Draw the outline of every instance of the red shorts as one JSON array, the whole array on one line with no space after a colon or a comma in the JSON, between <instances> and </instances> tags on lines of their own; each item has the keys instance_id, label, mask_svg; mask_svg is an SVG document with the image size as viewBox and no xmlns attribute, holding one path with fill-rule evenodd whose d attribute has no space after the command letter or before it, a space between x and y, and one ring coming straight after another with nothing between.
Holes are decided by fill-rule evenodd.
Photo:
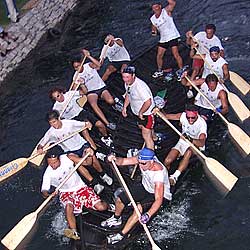
<instances>
[{"instance_id":1,"label":"red shorts","mask_svg":"<svg viewBox=\"0 0 250 250\"><path fill-rule=\"evenodd\" d=\"M201 69L204 65L204 63L203 59L194 59L193 62L192 68L197 68Z\"/></svg>"},{"instance_id":2,"label":"red shorts","mask_svg":"<svg viewBox=\"0 0 250 250\"><path fill-rule=\"evenodd\" d=\"M84 206L87 208L95 209L94 207L97 202L101 201L99 196L95 194L94 190L90 187L86 187L88 186L79 189L79 190L72 192L61 192L59 198L64 207L68 204L72 204L74 208L74 213L77 214L78 214L82 212L82 207Z\"/></svg>"},{"instance_id":3,"label":"red shorts","mask_svg":"<svg viewBox=\"0 0 250 250\"><path fill-rule=\"evenodd\" d=\"M153 129L155 121L154 119L154 115L152 114L150 115L146 115L142 116L144 117L144 120L142 120L138 118L137 123L138 125L142 125L146 128L149 129Z\"/></svg>"}]
</instances>

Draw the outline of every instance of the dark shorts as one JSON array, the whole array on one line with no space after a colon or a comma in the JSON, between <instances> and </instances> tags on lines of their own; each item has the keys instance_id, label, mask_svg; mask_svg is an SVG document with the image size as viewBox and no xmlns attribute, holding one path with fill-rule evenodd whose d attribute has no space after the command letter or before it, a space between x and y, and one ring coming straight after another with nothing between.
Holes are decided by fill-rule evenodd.
<instances>
[{"instance_id":1,"label":"dark shorts","mask_svg":"<svg viewBox=\"0 0 250 250\"><path fill-rule=\"evenodd\" d=\"M84 144L80 149L76 150L74 150L66 152L66 154L70 154L71 153L75 154L80 157L83 157L83 154L85 149L90 147L90 145L88 142Z\"/></svg>"},{"instance_id":2,"label":"dark shorts","mask_svg":"<svg viewBox=\"0 0 250 250\"><path fill-rule=\"evenodd\" d=\"M177 39L174 39L164 43L160 43L159 41L158 46L166 49L171 48L175 46L178 46L179 42L178 41L179 38L175 38Z\"/></svg>"},{"instance_id":3,"label":"dark shorts","mask_svg":"<svg viewBox=\"0 0 250 250\"><path fill-rule=\"evenodd\" d=\"M103 88L91 91L88 92L87 95L92 94L93 94L93 93L98 95L98 97L101 97L103 91L107 89L106 85L104 88L103 86Z\"/></svg>"},{"instance_id":4,"label":"dark shorts","mask_svg":"<svg viewBox=\"0 0 250 250\"><path fill-rule=\"evenodd\" d=\"M94 126L98 120L99 122L99 118L96 118L98 117L94 114L86 110L83 110L78 114L79 115L73 118L74 120L83 121L90 121Z\"/></svg>"},{"instance_id":5,"label":"dark shorts","mask_svg":"<svg viewBox=\"0 0 250 250\"><path fill-rule=\"evenodd\" d=\"M114 66L117 70L120 70L123 64L125 64L129 65L130 63L130 61L126 61L128 60L124 61L116 61L110 62L110 65Z\"/></svg>"},{"instance_id":6,"label":"dark shorts","mask_svg":"<svg viewBox=\"0 0 250 250\"><path fill-rule=\"evenodd\" d=\"M210 122L210 121L214 120L215 114L213 111L214 110L204 108L196 105L198 107L198 111L199 115L203 117L206 121L206 122Z\"/></svg>"},{"instance_id":7,"label":"dark shorts","mask_svg":"<svg viewBox=\"0 0 250 250\"><path fill-rule=\"evenodd\" d=\"M142 120L138 118L140 117L137 117L137 124L140 125L141 125L148 129L153 129L155 121L154 116L153 114L149 115L146 115L142 116L146 119Z\"/></svg>"},{"instance_id":8,"label":"dark shorts","mask_svg":"<svg viewBox=\"0 0 250 250\"><path fill-rule=\"evenodd\" d=\"M136 202L140 202L141 204L149 202L153 202L155 199L155 198L154 194L147 192L143 186L142 183L136 183L138 184L133 184L129 189L133 197ZM128 197L127 196L125 191L124 191L117 196L121 199L121 200L124 205L126 205L130 203L130 201Z\"/></svg>"}]
</instances>

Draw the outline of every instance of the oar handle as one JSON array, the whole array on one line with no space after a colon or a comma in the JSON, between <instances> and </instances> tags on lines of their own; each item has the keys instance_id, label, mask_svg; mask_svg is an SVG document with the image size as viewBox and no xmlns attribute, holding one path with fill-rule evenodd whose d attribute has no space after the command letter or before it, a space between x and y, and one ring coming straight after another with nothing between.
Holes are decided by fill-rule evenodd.
<instances>
[{"instance_id":1,"label":"oar handle","mask_svg":"<svg viewBox=\"0 0 250 250\"><path fill-rule=\"evenodd\" d=\"M139 218L140 218L141 214L134 200L132 195L129 190L127 185L122 176L114 160L112 160L112 164L119 179L126 193L129 198L136 213L138 217ZM155 243L148 229L146 224L142 224L143 227L148 237L153 249L160 249ZM159 248L156 248L157 247Z\"/></svg>"},{"instance_id":2,"label":"oar handle","mask_svg":"<svg viewBox=\"0 0 250 250\"><path fill-rule=\"evenodd\" d=\"M207 97L192 81L186 76L185 75L185 79L193 86L191 87L194 87L198 93L204 97L204 98L212 108L214 112L216 112L227 125L228 125L229 122L227 120L221 113L216 111L216 108Z\"/></svg>"},{"instance_id":3,"label":"oar handle","mask_svg":"<svg viewBox=\"0 0 250 250\"><path fill-rule=\"evenodd\" d=\"M91 153L87 153L81 160L71 171L67 176L59 185L52 194L49 195L43 203L39 206L35 212L37 214L42 210L55 195L59 190L67 181L79 167L83 162L90 154Z\"/></svg>"},{"instance_id":4,"label":"oar handle","mask_svg":"<svg viewBox=\"0 0 250 250\"><path fill-rule=\"evenodd\" d=\"M192 143L183 136L178 129L176 129L174 125L167 119L163 113L156 109L155 110L156 114L172 128L183 140L189 144L193 151L194 151L198 154L204 159L206 159L206 156Z\"/></svg>"},{"instance_id":5,"label":"oar handle","mask_svg":"<svg viewBox=\"0 0 250 250\"><path fill-rule=\"evenodd\" d=\"M51 145L48 146L43 149L43 151L47 151L48 150L59 144L75 135L88 128L87 126L83 127L82 129L78 130L71 134L65 137ZM32 155L27 159L28 161L38 156L39 154L40 153L35 153L37 154Z\"/></svg>"},{"instance_id":6,"label":"oar handle","mask_svg":"<svg viewBox=\"0 0 250 250\"><path fill-rule=\"evenodd\" d=\"M100 58L99 62L101 62L106 56L107 51L109 46L111 42L111 40L109 40L101 54L99 58Z\"/></svg>"}]
</instances>

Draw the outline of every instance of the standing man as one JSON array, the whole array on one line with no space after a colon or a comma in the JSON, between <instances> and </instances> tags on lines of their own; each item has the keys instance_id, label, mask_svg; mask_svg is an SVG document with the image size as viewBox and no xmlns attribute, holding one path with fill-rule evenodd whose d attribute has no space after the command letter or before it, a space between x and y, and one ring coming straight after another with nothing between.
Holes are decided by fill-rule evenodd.
<instances>
[{"instance_id":1,"label":"standing man","mask_svg":"<svg viewBox=\"0 0 250 250\"><path fill-rule=\"evenodd\" d=\"M136 202L138 202L138 208L142 214L140 218L140 223L146 224L150 219L159 209L163 203L165 199L171 202L172 196L170 192L170 187L167 170L161 162L157 158L153 150L145 148L139 152L138 156L131 157L127 158L117 158L113 155L108 155L108 162L114 160L118 166L126 166L138 164L142 175L142 179L141 183L133 184L130 188L131 194ZM115 204L115 214L111 217L101 223L101 226L110 228L116 226L120 226L122 223L122 212L125 206L126 206L131 202L124 191L118 195ZM134 212L129 218L122 230L118 233L115 234L108 237L108 244L114 244L122 240L127 233L131 230L138 220L138 217L134 210ZM149 201L152 203L151 207L145 212L142 207L144 203Z\"/></svg>"},{"instance_id":2,"label":"standing man","mask_svg":"<svg viewBox=\"0 0 250 250\"><path fill-rule=\"evenodd\" d=\"M194 105L188 105L184 113L170 114L165 114L166 118L170 120L179 120L181 124L183 137L187 138L189 140L196 146L200 148L200 150L205 150L205 143L207 135L207 125L205 121L198 113L198 108ZM183 157L179 164L178 168L173 175L170 175L169 179L171 185L175 185L178 179L181 174L187 167L190 159L193 154L192 150L187 142L181 138L180 138L178 142L171 150L168 154L164 161L164 164L167 168L169 170L172 162L176 160L179 156Z\"/></svg>"},{"instance_id":3,"label":"standing man","mask_svg":"<svg viewBox=\"0 0 250 250\"><path fill-rule=\"evenodd\" d=\"M207 24L205 27L205 31L198 32L194 37L193 39L193 36L192 31L188 31L186 34L188 44L191 45L194 43L198 43L198 49L201 54L209 54L209 49L214 46L218 46L220 49L220 54L223 58L224 56L224 48L223 48L220 40L215 34L216 30L216 26L213 24ZM193 71L191 76L191 80L195 80L196 76L200 75L204 65L204 61L200 58L194 58L193 63L193 67L192 65ZM192 50L194 51L190 53L196 53L195 49Z\"/></svg>"},{"instance_id":4,"label":"standing man","mask_svg":"<svg viewBox=\"0 0 250 250\"><path fill-rule=\"evenodd\" d=\"M125 48L123 40L120 38L116 38L112 35L110 34L108 35L107 35L104 41L105 44L102 50L100 58L101 60L101 64L103 64L106 57L107 57L110 63L102 77L102 80L105 81L108 79L111 74L119 70L121 73L125 67L130 63L130 56L126 48Z\"/></svg>"},{"instance_id":5,"label":"standing man","mask_svg":"<svg viewBox=\"0 0 250 250\"><path fill-rule=\"evenodd\" d=\"M99 196L95 194L94 190L86 185L76 171L73 174L59 190L59 198L61 203L64 207L65 213L69 228L64 230L64 235L75 240L79 240L80 238L78 231L77 233L75 215L81 214L83 205L87 208L96 210L101 211L107 210L108 206L106 202L102 201ZM49 150L46 155L48 166L44 174L42 183L41 190L43 197L46 198L50 195L49 192L52 186L56 188L68 175L74 167L74 162L69 159L65 154L60 156L58 151L56 147ZM81 165L78 170L81 174Z\"/></svg>"},{"instance_id":6,"label":"standing man","mask_svg":"<svg viewBox=\"0 0 250 250\"><path fill-rule=\"evenodd\" d=\"M45 134L43 138L41 139L37 148L38 152L42 154L45 145L51 143L56 142L73 133L85 127L89 128L93 127L90 122L82 122L74 120L69 120L63 119L62 121L59 117L59 111L53 110L48 113L46 118L51 127ZM81 132L83 137L78 133L66 140L59 144L59 145L71 160L76 164L80 162L82 157L86 154L86 149L91 149L86 136L86 132L88 133L86 129ZM82 165L87 166L93 166L95 170L99 173L103 181L107 183L108 185L112 185L113 181L111 177L109 177L107 173L104 172L100 163L94 154L93 154L84 161ZM84 177L89 181L90 185L94 187L95 191L99 194L103 190L104 186L100 185L96 179L94 179L87 169L83 167L84 171Z\"/></svg>"},{"instance_id":7,"label":"standing man","mask_svg":"<svg viewBox=\"0 0 250 250\"><path fill-rule=\"evenodd\" d=\"M162 71L163 63L163 58L167 48L171 48L172 53L177 63L179 68L183 68L183 61L179 53L178 48L178 39L180 35L175 25L172 15L172 13L176 4L176 0L168 0L168 4L164 9L159 2L153 3L152 8L154 15L150 19L152 26L152 36L156 36L158 31L160 34L160 40L158 44L157 57L157 62L158 70L151 76L155 78L159 77L163 75L163 69Z\"/></svg>"},{"instance_id":8,"label":"standing man","mask_svg":"<svg viewBox=\"0 0 250 250\"><path fill-rule=\"evenodd\" d=\"M127 117L127 108L130 104L132 111L137 117L137 122L139 127L142 131L142 136L145 142L146 147L154 150L153 132L154 120L154 116L152 113L152 111L155 106L152 93L150 89L146 83L137 77L135 75L135 67L131 66L127 66L123 71L122 76L125 86L126 91L124 104L122 114L125 117Z\"/></svg>"}]
</instances>

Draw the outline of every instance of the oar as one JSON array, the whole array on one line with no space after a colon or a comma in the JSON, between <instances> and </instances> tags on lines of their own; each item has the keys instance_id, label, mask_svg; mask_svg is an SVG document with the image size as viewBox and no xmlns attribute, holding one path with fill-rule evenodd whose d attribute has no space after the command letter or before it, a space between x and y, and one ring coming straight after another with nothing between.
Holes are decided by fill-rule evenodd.
<instances>
[{"instance_id":1,"label":"oar","mask_svg":"<svg viewBox=\"0 0 250 250\"><path fill-rule=\"evenodd\" d=\"M203 96L211 107L212 107L213 111L217 113L226 125L227 125L229 133L233 139L241 149L244 152L248 155L250 152L250 138L241 128L236 125L232 123L229 123L225 117L219 112L216 112L216 109L215 107L210 101L207 97L207 96L203 94L199 88L186 76L185 77L190 84L196 89L199 94Z\"/></svg>"},{"instance_id":2,"label":"oar","mask_svg":"<svg viewBox=\"0 0 250 250\"><path fill-rule=\"evenodd\" d=\"M234 84L244 96L245 95L250 91L250 85L240 76L236 73L231 71L229 71L230 77L231 82L234 83Z\"/></svg>"},{"instance_id":3,"label":"oar","mask_svg":"<svg viewBox=\"0 0 250 250\"><path fill-rule=\"evenodd\" d=\"M130 177L133 181L134 177L134 176L136 172L138 165L137 163L134 167ZM142 150L145 146L145 140L142 147Z\"/></svg>"},{"instance_id":4,"label":"oar","mask_svg":"<svg viewBox=\"0 0 250 250\"><path fill-rule=\"evenodd\" d=\"M244 79L234 72L230 71L229 70L230 76L230 80L239 91L244 95L246 95L250 90L250 86ZM191 36L193 40L197 42L199 45L199 40L197 39L193 36ZM203 47L207 52L208 53L209 53L208 49L204 47Z\"/></svg>"},{"instance_id":5,"label":"oar","mask_svg":"<svg viewBox=\"0 0 250 250\"><path fill-rule=\"evenodd\" d=\"M165 117L163 113L158 110L156 110L156 114L168 124L180 137L188 143L194 152L202 158L205 164L203 164L205 172L219 191L221 193L222 193L224 197L232 189L236 182L237 182L238 178L235 176L228 170L219 162L213 158L207 157L194 145L181 134L178 129L176 129L174 125Z\"/></svg>"},{"instance_id":6,"label":"oar","mask_svg":"<svg viewBox=\"0 0 250 250\"><path fill-rule=\"evenodd\" d=\"M0 168L0 182L10 177L18 172L24 168L30 160L38 156L39 154L37 153L33 155L32 155L28 158L19 158L8 163L1 167ZM77 134L83 130L87 128L88 127L85 127L65 137L51 145L44 148L44 151L46 151L51 148L59 144L73 136Z\"/></svg>"},{"instance_id":7,"label":"oar","mask_svg":"<svg viewBox=\"0 0 250 250\"><path fill-rule=\"evenodd\" d=\"M25 216L8 234L1 240L2 244L6 246L8 249L12 250L16 249L16 248L30 231L34 225L37 219L39 213L49 202L55 195L59 190L73 174L82 163L89 155L89 153L87 153L81 160L71 171L67 176L59 185L55 190L54 193L50 194L42 204L33 212Z\"/></svg>"},{"instance_id":8,"label":"oar","mask_svg":"<svg viewBox=\"0 0 250 250\"><path fill-rule=\"evenodd\" d=\"M115 160L112 160L112 164L119 179L128 197L131 202L136 213L139 219L141 215L139 210L133 198L133 197L130 192L127 185L124 180L119 170L114 161ZM146 224L142 224L143 228L147 235L151 244L153 250L161 250L156 244L153 239L150 233Z\"/></svg>"},{"instance_id":9,"label":"oar","mask_svg":"<svg viewBox=\"0 0 250 250\"><path fill-rule=\"evenodd\" d=\"M241 99L235 94L229 91L226 87L221 81L219 76L218 75L213 69L209 63L206 59L200 52L198 48L195 48L199 55L208 66L211 72L215 74L219 80L224 89L227 93L229 102L236 114L240 121L242 122L248 118L250 117L250 112Z\"/></svg>"}]
</instances>

